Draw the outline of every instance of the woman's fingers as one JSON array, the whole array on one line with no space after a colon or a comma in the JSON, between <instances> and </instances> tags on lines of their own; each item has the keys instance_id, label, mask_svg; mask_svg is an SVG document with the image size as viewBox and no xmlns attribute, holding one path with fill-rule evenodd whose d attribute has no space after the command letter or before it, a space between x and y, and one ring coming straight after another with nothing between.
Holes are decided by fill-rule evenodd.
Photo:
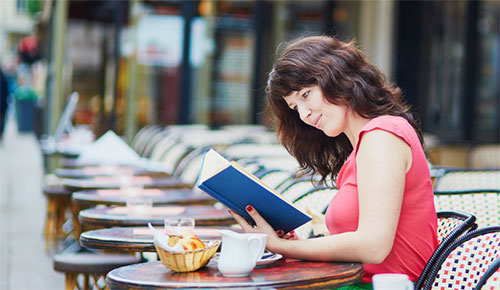
<instances>
[{"instance_id":1,"label":"woman's fingers","mask_svg":"<svg viewBox=\"0 0 500 290\"><path fill-rule=\"evenodd\" d=\"M257 231L263 233L267 233L269 236L272 232L274 234L275 232L273 228L269 224L258 212L253 206L247 204L246 209L247 212L254 221L255 223L255 227L254 227ZM283 231L281 231L281 235L284 235Z\"/></svg>"},{"instance_id":2,"label":"woman's fingers","mask_svg":"<svg viewBox=\"0 0 500 290\"><path fill-rule=\"evenodd\" d=\"M257 225L258 225L264 222L267 223L258 212L252 205L247 205L246 208L246 210L248 213L250 215Z\"/></svg>"},{"instance_id":3,"label":"woman's fingers","mask_svg":"<svg viewBox=\"0 0 500 290\"><path fill-rule=\"evenodd\" d=\"M246 206L246 210L255 223L255 226L248 223L246 219L234 212L229 209L229 212L234 218L244 231L245 232L255 232L266 233L269 235L276 232L277 236L282 236L285 234L281 229L275 232L272 228L263 217L259 214L257 210L250 205Z\"/></svg>"},{"instance_id":4,"label":"woman's fingers","mask_svg":"<svg viewBox=\"0 0 500 290\"><path fill-rule=\"evenodd\" d=\"M248 223L245 219L236 213L230 210L228 210L228 211L242 228L244 231L245 232L249 232L251 231L253 227L249 224Z\"/></svg>"},{"instance_id":5,"label":"woman's fingers","mask_svg":"<svg viewBox=\"0 0 500 290\"><path fill-rule=\"evenodd\" d=\"M292 231L282 236L283 239L292 240L298 240L298 236L296 235L294 231Z\"/></svg>"}]
</instances>

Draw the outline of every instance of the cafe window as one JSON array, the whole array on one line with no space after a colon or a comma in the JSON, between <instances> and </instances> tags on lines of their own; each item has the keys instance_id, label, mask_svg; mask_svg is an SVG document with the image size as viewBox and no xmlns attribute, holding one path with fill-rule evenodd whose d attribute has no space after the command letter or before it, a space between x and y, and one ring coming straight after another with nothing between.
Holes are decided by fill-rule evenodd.
<instances>
[{"instance_id":1,"label":"cafe window","mask_svg":"<svg viewBox=\"0 0 500 290\"><path fill-rule=\"evenodd\" d=\"M424 131L438 135L442 143L482 143L499 142L499 77L500 73L499 46L499 1L477 1L431 2L404 1L399 3L397 63L398 67L398 83L421 118Z\"/></svg>"},{"instance_id":2,"label":"cafe window","mask_svg":"<svg viewBox=\"0 0 500 290\"><path fill-rule=\"evenodd\" d=\"M255 66L254 52L255 42L255 28L253 18L254 1L216 1L216 7L214 39L215 43L213 59L212 76L212 97L210 123L217 125L232 124L245 124L251 122L251 104L253 95L251 89L252 79Z\"/></svg>"},{"instance_id":3,"label":"cafe window","mask_svg":"<svg viewBox=\"0 0 500 290\"><path fill-rule=\"evenodd\" d=\"M475 140L482 142L500 142L500 81L500 5L499 1L483 1L479 7L479 15L477 23L478 39L479 50L478 53L478 76L474 109L474 114L472 135Z\"/></svg>"},{"instance_id":4,"label":"cafe window","mask_svg":"<svg viewBox=\"0 0 500 290\"><path fill-rule=\"evenodd\" d=\"M467 6L465 0L455 2L431 2L424 4L426 13L431 20L423 22L424 39L423 44L426 55L422 59L427 61L427 84L425 93L428 99L425 115L425 123L430 131L437 133L446 138L463 138L462 134L464 130L462 119L464 112L464 93L463 86L465 79L464 69L465 59L465 35Z\"/></svg>"}]
</instances>

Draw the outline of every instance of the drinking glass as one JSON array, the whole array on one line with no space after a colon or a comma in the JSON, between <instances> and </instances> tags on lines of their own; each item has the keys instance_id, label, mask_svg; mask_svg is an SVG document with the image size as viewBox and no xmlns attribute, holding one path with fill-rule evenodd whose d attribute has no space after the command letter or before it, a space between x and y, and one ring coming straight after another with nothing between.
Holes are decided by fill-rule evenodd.
<instances>
[{"instance_id":1,"label":"drinking glass","mask_svg":"<svg viewBox=\"0 0 500 290\"><path fill-rule=\"evenodd\" d=\"M167 234L180 235L183 233L192 233L194 232L195 224L195 219L191 218L183 217L185 218L168 218L164 220L165 225L165 229L167 233Z\"/></svg>"},{"instance_id":2,"label":"drinking glass","mask_svg":"<svg viewBox=\"0 0 500 290\"><path fill-rule=\"evenodd\" d=\"M126 198L126 207L130 209L133 213L143 215L149 214L151 212L152 208L152 199L150 198L146 198L138 196L130 196Z\"/></svg>"}]
</instances>

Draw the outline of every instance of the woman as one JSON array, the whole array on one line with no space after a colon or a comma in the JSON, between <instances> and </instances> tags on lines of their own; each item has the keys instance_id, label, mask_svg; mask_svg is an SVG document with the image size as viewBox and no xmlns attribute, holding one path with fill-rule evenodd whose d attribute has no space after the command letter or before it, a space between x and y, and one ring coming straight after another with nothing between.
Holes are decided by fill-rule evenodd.
<instances>
[{"instance_id":1,"label":"woman","mask_svg":"<svg viewBox=\"0 0 500 290\"><path fill-rule=\"evenodd\" d=\"M293 232L285 235L280 231L275 232L250 204L246 209L257 225L253 227L237 214L231 213L246 232L260 232L268 234L267 249L290 258L324 261L358 261L364 264L365 272L361 282L347 289L370 289L373 275L379 273L405 273L413 281L417 280L427 261L437 246L437 220L429 171L422 145L422 134L407 105L403 103L401 91L387 82L384 76L363 54L353 43L345 43L331 37L317 36L301 39L289 45L275 63L269 76L267 88L270 109L275 115L277 123L277 133L282 143L298 161L305 172L322 175L322 181L334 180L339 190L329 205L325 218L330 236L304 240L295 239Z\"/></svg>"}]
</instances>

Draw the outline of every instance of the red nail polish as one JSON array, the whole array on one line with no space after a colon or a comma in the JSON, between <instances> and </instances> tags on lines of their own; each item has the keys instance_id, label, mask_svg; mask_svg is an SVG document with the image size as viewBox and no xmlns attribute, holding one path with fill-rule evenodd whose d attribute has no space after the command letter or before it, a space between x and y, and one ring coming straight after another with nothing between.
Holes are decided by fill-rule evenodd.
<instances>
[{"instance_id":1,"label":"red nail polish","mask_svg":"<svg viewBox=\"0 0 500 290\"><path fill-rule=\"evenodd\" d=\"M250 212L251 211L253 210L253 207L250 205L249 204L246 208L246 210Z\"/></svg>"},{"instance_id":2,"label":"red nail polish","mask_svg":"<svg viewBox=\"0 0 500 290\"><path fill-rule=\"evenodd\" d=\"M229 209L227 209L228 213L231 213L231 210Z\"/></svg>"},{"instance_id":3,"label":"red nail polish","mask_svg":"<svg viewBox=\"0 0 500 290\"><path fill-rule=\"evenodd\" d=\"M293 230L289 232L291 233L289 234L294 234L294 230Z\"/></svg>"},{"instance_id":4,"label":"red nail polish","mask_svg":"<svg viewBox=\"0 0 500 290\"><path fill-rule=\"evenodd\" d=\"M279 230L278 233L279 236L281 236L285 233L281 230Z\"/></svg>"}]
</instances>

